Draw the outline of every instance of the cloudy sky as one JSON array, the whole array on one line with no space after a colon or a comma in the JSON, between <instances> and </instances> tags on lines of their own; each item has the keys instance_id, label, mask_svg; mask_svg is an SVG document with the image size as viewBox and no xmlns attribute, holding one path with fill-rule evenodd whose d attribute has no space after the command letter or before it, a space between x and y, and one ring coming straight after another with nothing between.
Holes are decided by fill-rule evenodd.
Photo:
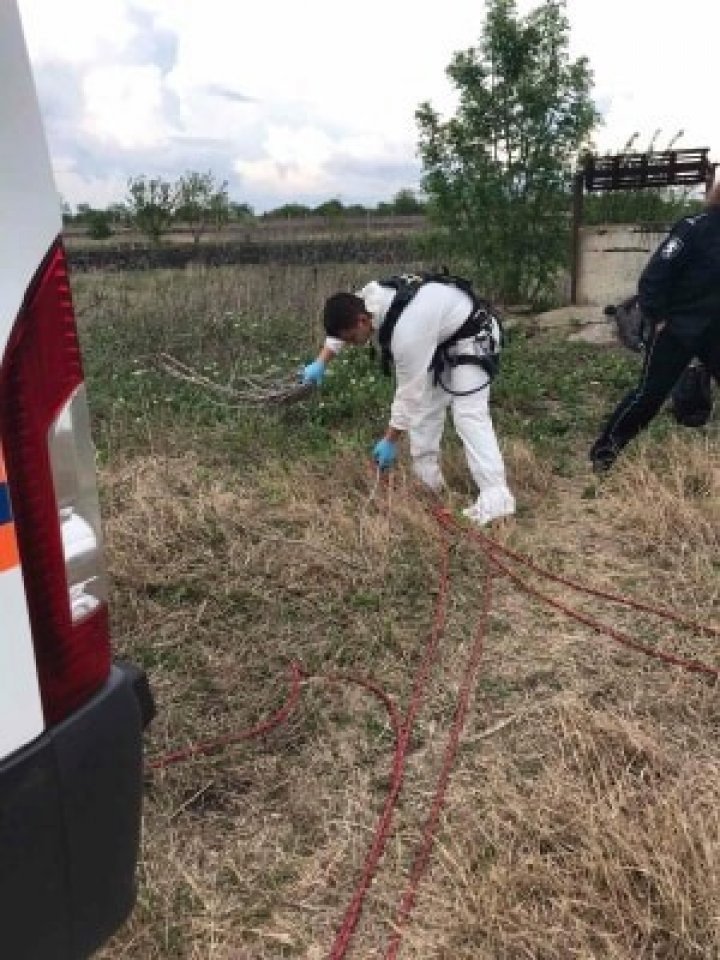
<instances>
[{"instance_id":1,"label":"cloudy sky","mask_svg":"<svg viewBox=\"0 0 720 960\"><path fill-rule=\"evenodd\" d=\"M228 179L232 199L250 203L258 213L291 201L314 205L336 196L346 203L375 203L419 182L414 110L425 99L445 114L452 110L455 98L444 72L454 52L477 43L485 16L483 0L448 0L443 4L403 0L362 0L357 4L326 0L34 0L19 0L59 188L66 201L101 206L125 199L127 176L143 173L173 179L186 170L212 170L218 179ZM716 50L720 24L720 0L696 0L668 9L656 0L567 0L572 56L587 55L595 75L594 98L606 121L594 139L599 149L619 150L635 130L641 150L659 127L659 149L680 129L686 131L678 146L709 146L712 158L720 161L720 108L717 102ZM520 14L538 5L530 0L517 0Z\"/></svg>"}]
</instances>

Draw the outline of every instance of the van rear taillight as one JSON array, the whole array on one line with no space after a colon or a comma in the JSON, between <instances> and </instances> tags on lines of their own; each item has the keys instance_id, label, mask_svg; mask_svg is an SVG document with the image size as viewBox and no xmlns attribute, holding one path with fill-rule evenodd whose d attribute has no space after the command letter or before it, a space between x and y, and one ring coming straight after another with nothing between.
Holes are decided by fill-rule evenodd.
<instances>
[{"instance_id":1,"label":"van rear taillight","mask_svg":"<svg viewBox=\"0 0 720 960\"><path fill-rule=\"evenodd\" d=\"M94 457L90 436L80 352L64 252L58 240L35 279L10 338L0 372L0 428L45 715L48 723L57 722L90 698L104 683L110 671L110 646Z\"/></svg>"}]
</instances>

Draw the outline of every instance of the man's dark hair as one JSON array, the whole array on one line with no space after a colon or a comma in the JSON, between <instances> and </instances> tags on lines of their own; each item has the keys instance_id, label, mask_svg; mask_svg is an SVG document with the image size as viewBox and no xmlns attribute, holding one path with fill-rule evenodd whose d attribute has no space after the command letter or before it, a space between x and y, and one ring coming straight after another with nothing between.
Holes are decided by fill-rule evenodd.
<instances>
[{"instance_id":1,"label":"man's dark hair","mask_svg":"<svg viewBox=\"0 0 720 960\"><path fill-rule=\"evenodd\" d=\"M340 338L355 325L360 314L367 312L363 299L349 292L338 292L328 298L323 311L323 322L327 336Z\"/></svg>"}]
</instances>

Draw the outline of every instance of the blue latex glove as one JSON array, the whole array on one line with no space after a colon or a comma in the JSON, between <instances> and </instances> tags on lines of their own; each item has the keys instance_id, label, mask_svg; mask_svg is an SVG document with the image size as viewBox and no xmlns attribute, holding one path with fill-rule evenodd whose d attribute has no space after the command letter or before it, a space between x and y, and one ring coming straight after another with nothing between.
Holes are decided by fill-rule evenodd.
<instances>
[{"instance_id":1,"label":"blue latex glove","mask_svg":"<svg viewBox=\"0 0 720 960\"><path fill-rule=\"evenodd\" d=\"M391 468L395 461L397 454L396 444L387 439L383 438L374 445L373 452L373 459L382 470Z\"/></svg>"},{"instance_id":2,"label":"blue latex glove","mask_svg":"<svg viewBox=\"0 0 720 960\"><path fill-rule=\"evenodd\" d=\"M317 387L321 386L323 379L325 375L326 367L325 363L321 360L317 359L303 368L301 372L301 381L303 385L307 385L311 384Z\"/></svg>"}]
</instances>

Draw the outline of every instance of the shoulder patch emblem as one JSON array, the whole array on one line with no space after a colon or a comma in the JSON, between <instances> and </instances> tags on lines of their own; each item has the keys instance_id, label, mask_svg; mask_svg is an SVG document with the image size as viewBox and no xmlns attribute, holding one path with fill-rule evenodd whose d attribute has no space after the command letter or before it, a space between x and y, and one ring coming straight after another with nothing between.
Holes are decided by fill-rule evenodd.
<instances>
[{"instance_id":1,"label":"shoulder patch emblem","mask_svg":"<svg viewBox=\"0 0 720 960\"><path fill-rule=\"evenodd\" d=\"M683 247L683 240L675 235L667 240L661 249L660 254L662 258L667 260L671 259L677 255Z\"/></svg>"}]
</instances>

